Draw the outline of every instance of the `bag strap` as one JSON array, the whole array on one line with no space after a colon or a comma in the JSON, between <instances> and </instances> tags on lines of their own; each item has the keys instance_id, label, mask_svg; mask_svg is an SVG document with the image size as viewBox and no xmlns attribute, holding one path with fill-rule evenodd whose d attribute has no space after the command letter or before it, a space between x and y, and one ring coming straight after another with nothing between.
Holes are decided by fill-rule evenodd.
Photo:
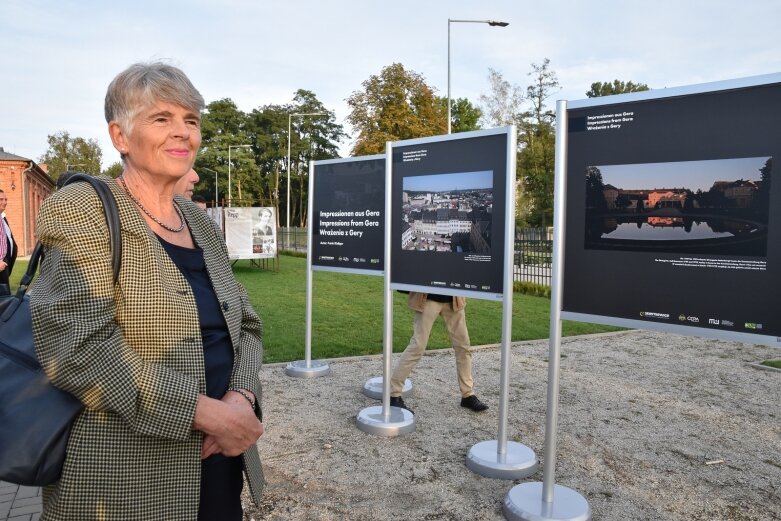
<instances>
[{"instance_id":1,"label":"bag strap","mask_svg":"<svg viewBox=\"0 0 781 521\"><path fill-rule=\"evenodd\" d=\"M112 271L114 284L118 279L121 265L122 243L119 214L116 201L110 189L105 183L94 177L83 173L72 174L63 186L76 182L87 182L93 186L102 203L109 232L112 261ZM32 252L27 269L21 280L17 293L17 297L21 298L35 275L38 265L44 254L43 246L39 241Z\"/></svg>"}]
</instances>

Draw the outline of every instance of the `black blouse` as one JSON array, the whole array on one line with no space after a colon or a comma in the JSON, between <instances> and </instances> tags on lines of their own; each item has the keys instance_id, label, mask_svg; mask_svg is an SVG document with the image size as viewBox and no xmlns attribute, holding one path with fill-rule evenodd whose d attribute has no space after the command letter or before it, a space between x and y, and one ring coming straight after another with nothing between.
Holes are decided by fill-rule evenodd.
<instances>
[{"instance_id":1,"label":"black blouse","mask_svg":"<svg viewBox=\"0 0 781 521\"><path fill-rule=\"evenodd\" d=\"M182 247L168 242L157 236L160 242L174 263L179 269L192 288L197 306L203 346L206 383L206 393L210 398L221 399L228 390L234 361L234 355L227 326L217 297L206 269L202 248L197 247L193 249Z\"/></svg>"}]
</instances>

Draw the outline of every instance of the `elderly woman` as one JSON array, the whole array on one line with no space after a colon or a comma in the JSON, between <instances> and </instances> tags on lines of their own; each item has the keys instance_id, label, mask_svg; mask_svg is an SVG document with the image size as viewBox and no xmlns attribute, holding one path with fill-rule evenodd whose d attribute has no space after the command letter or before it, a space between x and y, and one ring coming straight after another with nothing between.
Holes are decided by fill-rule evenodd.
<instances>
[{"instance_id":1,"label":"elderly woman","mask_svg":"<svg viewBox=\"0 0 781 521\"><path fill-rule=\"evenodd\" d=\"M39 215L39 236L46 252L31 300L36 346L42 364L53 383L77 396L86 406L73 425L60 482L45 488L43 520L241 520L242 469L257 503L263 483L256 442L263 432L260 409L261 322L232 274L225 245L206 213L173 192L177 181L190 171L200 145L200 114L205 101L181 70L165 64L135 64L117 76L108 89L104 108L110 136L122 158L124 169L117 181L105 178L119 206L123 247L120 280L113 285L107 228L100 201L92 188L84 183L66 186L47 199Z\"/></svg>"}]
</instances>

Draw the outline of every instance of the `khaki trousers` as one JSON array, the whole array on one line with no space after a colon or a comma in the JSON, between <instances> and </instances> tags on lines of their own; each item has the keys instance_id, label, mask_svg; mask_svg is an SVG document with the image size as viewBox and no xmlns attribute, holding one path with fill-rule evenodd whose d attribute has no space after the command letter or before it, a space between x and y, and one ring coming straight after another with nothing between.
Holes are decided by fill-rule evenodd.
<instances>
[{"instance_id":1,"label":"khaki trousers","mask_svg":"<svg viewBox=\"0 0 781 521\"><path fill-rule=\"evenodd\" d=\"M415 311L413 335L395 367L391 379L391 396L400 396L405 381L419 361L426 348L432 328L437 316L442 316L451 341L451 345L455 352L457 377L462 398L473 395L472 356L464 309L453 311L451 304L427 300L422 312Z\"/></svg>"}]
</instances>

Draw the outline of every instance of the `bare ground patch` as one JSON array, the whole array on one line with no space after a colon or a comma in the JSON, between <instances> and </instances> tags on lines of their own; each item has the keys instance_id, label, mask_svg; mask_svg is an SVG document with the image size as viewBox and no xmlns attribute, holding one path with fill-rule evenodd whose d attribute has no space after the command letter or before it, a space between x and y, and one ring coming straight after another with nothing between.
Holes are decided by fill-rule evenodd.
<instances>
[{"instance_id":1,"label":"bare ground patch","mask_svg":"<svg viewBox=\"0 0 781 521\"><path fill-rule=\"evenodd\" d=\"M747 364L778 355L778 349L641 331L564 339L563 347L558 444L557 482L579 491L590 503L595 520L781 520L781 374L755 370ZM333 375L312 380L286 377L283 363L263 367L265 433L258 444L269 484L261 507L247 505L247 518L275 520L503 520L501 505L505 494L516 482L484 478L466 469L465 456L472 444L497 438L500 351L494 346L474 350L476 393L492 407L484 414L474 414L460 407L452 350L428 351L412 376L414 391L407 401L416 413L416 432L395 438L372 437L356 428L355 417L362 408L379 403L364 396L360 390L367 379L381 374L381 357L363 357L330 361ZM543 461L548 341L516 343L512 349L508 430L510 439L531 447ZM542 480L542 470L530 479Z\"/></svg>"}]
</instances>

